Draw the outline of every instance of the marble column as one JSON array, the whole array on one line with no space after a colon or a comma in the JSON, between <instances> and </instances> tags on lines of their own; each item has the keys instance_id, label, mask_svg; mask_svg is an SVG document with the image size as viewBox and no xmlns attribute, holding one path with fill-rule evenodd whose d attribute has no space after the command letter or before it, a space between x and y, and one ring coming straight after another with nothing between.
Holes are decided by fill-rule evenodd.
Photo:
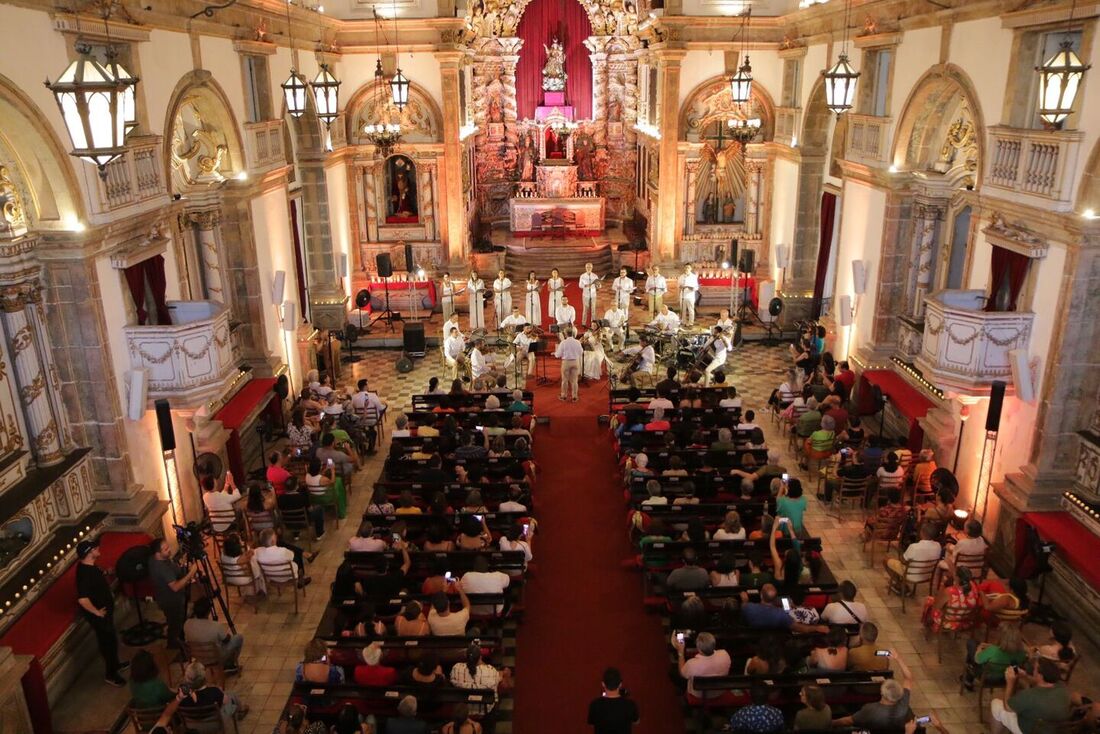
<instances>
[{"instance_id":1,"label":"marble column","mask_svg":"<svg viewBox=\"0 0 1100 734\"><path fill-rule=\"evenodd\" d=\"M747 184L745 218L745 230L752 235L759 235L759 207L762 200L761 193L761 176L762 166L758 161L747 160L746 165ZM757 254L759 264L763 263L763 251Z\"/></svg>"},{"instance_id":2,"label":"marble column","mask_svg":"<svg viewBox=\"0 0 1100 734\"><path fill-rule=\"evenodd\" d=\"M684 231L685 235L694 235L696 224L696 191L699 169L702 163L701 159L696 158L686 161L686 203Z\"/></svg>"},{"instance_id":3,"label":"marble column","mask_svg":"<svg viewBox=\"0 0 1100 734\"><path fill-rule=\"evenodd\" d=\"M427 239L435 240L439 237L436 222L435 201L436 203L435 188L437 176L437 159L419 161L419 198L420 218L425 227Z\"/></svg>"},{"instance_id":4,"label":"marble column","mask_svg":"<svg viewBox=\"0 0 1100 734\"><path fill-rule=\"evenodd\" d=\"M192 225L200 258L204 288L208 298L222 303L227 303L224 281L219 252L218 229L220 222L220 212L215 209L188 213L187 220Z\"/></svg>"},{"instance_id":5,"label":"marble column","mask_svg":"<svg viewBox=\"0 0 1100 734\"><path fill-rule=\"evenodd\" d=\"M443 189L453 194L439 201L438 214L441 225L444 250L451 261L462 261L466 254L466 228L462 191L462 172L464 159L460 137L461 110L458 104L444 104L443 109L443 136L442 177ZM457 50L436 51L434 55L440 66L443 99L459 100L459 88L460 62L464 54ZM514 87L514 62L511 66ZM514 102L512 106L514 120Z\"/></svg>"},{"instance_id":6,"label":"marble column","mask_svg":"<svg viewBox=\"0 0 1100 734\"><path fill-rule=\"evenodd\" d=\"M686 54L686 50L665 48L654 51L658 64L658 127L660 132L659 151L658 192L654 231L657 239L649 248L657 261L675 259L677 242L677 214L681 209L682 194L680 184L682 176L679 164L679 138L678 121L681 63Z\"/></svg>"},{"instance_id":7,"label":"marble column","mask_svg":"<svg viewBox=\"0 0 1100 734\"><path fill-rule=\"evenodd\" d=\"M37 280L4 287L0 293L3 328L12 358L18 392L36 461L40 467L59 463L64 457L61 441L61 430L49 393L50 377L40 357L37 337L29 313L42 296Z\"/></svg>"},{"instance_id":8,"label":"marble column","mask_svg":"<svg viewBox=\"0 0 1100 734\"><path fill-rule=\"evenodd\" d=\"M912 220L914 224L913 255L909 280L913 284L912 297L909 312L914 319L922 321L924 312L924 299L930 287L933 273L933 252L945 209L939 205L919 201L914 207Z\"/></svg>"},{"instance_id":9,"label":"marble column","mask_svg":"<svg viewBox=\"0 0 1100 734\"><path fill-rule=\"evenodd\" d=\"M589 49L592 69L592 120L597 121L607 121L608 59L608 55L605 50L609 38L604 36L591 36L584 41L584 46Z\"/></svg>"}]
</instances>

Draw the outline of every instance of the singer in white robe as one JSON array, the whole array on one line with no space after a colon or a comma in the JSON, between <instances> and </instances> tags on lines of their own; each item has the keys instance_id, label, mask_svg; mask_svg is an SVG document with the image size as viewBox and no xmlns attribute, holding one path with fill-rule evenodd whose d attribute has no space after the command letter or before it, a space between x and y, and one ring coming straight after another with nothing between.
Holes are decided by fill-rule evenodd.
<instances>
[{"instance_id":1,"label":"singer in white robe","mask_svg":"<svg viewBox=\"0 0 1100 734\"><path fill-rule=\"evenodd\" d=\"M548 298L548 314L552 320L556 317L557 311L562 302L564 287L564 280L561 278L557 269L553 269L546 285L549 293Z\"/></svg>"},{"instance_id":2,"label":"singer in white robe","mask_svg":"<svg viewBox=\"0 0 1100 734\"><path fill-rule=\"evenodd\" d=\"M627 276L627 268L621 268L619 272L619 276L613 281L612 288L614 296L614 303L629 315L630 305L630 297L636 288L633 280Z\"/></svg>"},{"instance_id":3,"label":"singer in white robe","mask_svg":"<svg viewBox=\"0 0 1100 734\"><path fill-rule=\"evenodd\" d=\"M652 318L661 310L664 295L667 291L667 281L665 277L660 274L660 268L654 265L651 269L646 281L645 288L649 303L649 309L650 317Z\"/></svg>"},{"instance_id":4,"label":"singer in white robe","mask_svg":"<svg viewBox=\"0 0 1100 734\"><path fill-rule=\"evenodd\" d=\"M541 300L539 292L541 285L535 276L534 272L531 272L525 284L525 311L528 322L537 325L541 326L542 322L541 305Z\"/></svg>"},{"instance_id":5,"label":"singer in white robe","mask_svg":"<svg viewBox=\"0 0 1100 734\"><path fill-rule=\"evenodd\" d=\"M683 320L686 326L694 326L695 316L695 301L699 286L698 275L693 272L693 267L689 263L685 268L684 273L679 276L678 281L680 306Z\"/></svg>"},{"instance_id":6,"label":"singer in white robe","mask_svg":"<svg viewBox=\"0 0 1100 734\"><path fill-rule=\"evenodd\" d=\"M586 263L584 272L579 276L579 283L582 293L582 316L581 323L585 326L591 326L591 321L596 318L597 290L599 286L600 277L594 273L592 263Z\"/></svg>"},{"instance_id":7,"label":"singer in white robe","mask_svg":"<svg viewBox=\"0 0 1100 734\"><path fill-rule=\"evenodd\" d=\"M493 284L493 292L495 311L495 321L498 328L502 325L502 321L512 312L512 300L511 291L512 283L503 270L501 270Z\"/></svg>"},{"instance_id":8,"label":"singer in white robe","mask_svg":"<svg viewBox=\"0 0 1100 734\"><path fill-rule=\"evenodd\" d=\"M482 296L485 289L484 281L478 277L476 273L472 273L466 285L469 305L469 323L471 331L479 329L484 329L485 325L484 316L484 304Z\"/></svg>"},{"instance_id":9,"label":"singer in white robe","mask_svg":"<svg viewBox=\"0 0 1100 734\"><path fill-rule=\"evenodd\" d=\"M443 316L445 321L449 321L455 312L455 305L456 285L450 278L449 273L445 273L442 280L440 289L441 295L441 304Z\"/></svg>"}]
</instances>

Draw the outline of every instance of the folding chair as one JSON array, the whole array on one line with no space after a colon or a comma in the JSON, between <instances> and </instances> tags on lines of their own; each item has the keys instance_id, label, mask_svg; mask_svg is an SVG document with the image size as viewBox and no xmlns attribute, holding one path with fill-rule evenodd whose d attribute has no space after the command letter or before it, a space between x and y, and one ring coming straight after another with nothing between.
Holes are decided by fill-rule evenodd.
<instances>
[{"instance_id":1,"label":"folding chair","mask_svg":"<svg viewBox=\"0 0 1100 734\"><path fill-rule=\"evenodd\" d=\"M156 723L164 712L165 706L146 708L140 708L129 706L127 708L127 717L134 729L136 734L147 734Z\"/></svg>"},{"instance_id":2,"label":"folding chair","mask_svg":"<svg viewBox=\"0 0 1100 734\"><path fill-rule=\"evenodd\" d=\"M206 667L209 681L219 687L224 689L226 676L222 647L214 642L185 642L185 652L188 658L198 661Z\"/></svg>"},{"instance_id":3,"label":"folding chair","mask_svg":"<svg viewBox=\"0 0 1100 734\"><path fill-rule=\"evenodd\" d=\"M207 509L206 514L210 524L206 534L212 539L215 550L220 555L225 538L232 533L239 532L239 526L237 513L234 509L224 510L211 510ZM214 526L224 526L224 530L215 530Z\"/></svg>"},{"instance_id":4,"label":"folding chair","mask_svg":"<svg viewBox=\"0 0 1100 734\"><path fill-rule=\"evenodd\" d=\"M901 529L905 519L904 515L899 515L872 528L863 544L863 548L866 553L868 544L870 544L870 565L874 567L875 553L875 548L878 542L886 541L886 554L889 553L891 546L899 542Z\"/></svg>"},{"instance_id":5,"label":"folding chair","mask_svg":"<svg viewBox=\"0 0 1100 734\"><path fill-rule=\"evenodd\" d=\"M242 589L250 586L252 590L252 604L255 610L258 611L258 605L256 598L259 594L259 582L254 574L250 563L235 562L231 563L227 562L224 556L218 560L224 586L236 587L239 598L246 603L250 597L246 597ZM228 608L228 599L225 600Z\"/></svg>"},{"instance_id":6,"label":"folding chair","mask_svg":"<svg viewBox=\"0 0 1100 734\"><path fill-rule=\"evenodd\" d=\"M842 505L846 502L853 500L857 501L857 506L862 510L866 497L870 477L856 478L840 477L840 485L832 496L831 508L839 516Z\"/></svg>"},{"instance_id":7,"label":"folding chair","mask_svg":"<svg viewBox=\"0 0 1100 734\"><path fill-rule=\"evenodd\" d=\"M222 707L216 704L202 706L181 706L178 711L179 716L183 722L185 730L193 730L207 734L238 734L239 731L234 717L223 716Z\"/></svg>"},{"instance_id":8,"label":"folding chair","mask_svg":"<svg viewBox=\"0 0 1100 734\"><path fill-rule=\"evenodd\" d=\"M299 613L298 590L305 596L305 587L299 587L293 562L289 561L274 563L266 563L260 560L259 564L268 590L274 588L277 594L281 597L282 588L290 586L294 595L295 613Z\"/></svg>"},{"instance_id":9,"label":"folding chair","mask_svg":"<svg viewBox=\"0 0 1100 734\"><path fill-rule=\"evenodd\" d=\"M906 600L911 591L914 595L920 586L927 584L929 596L931 593L932 585L940 559L936 558L925 560L902 560L903 569L900 575L888 568L888 572L891 578L891 590L896 585L902 599L902 612L906 612Z\"/></svg>"},{"instance_id":10,"label":"folding chair","mask_svg":"<svg viewBox=\"0 0 1100 734\"><path fill-rule=\"evenodd\" d=\"M937 641L937 660L942 664L942 641L945 636L949 636L953 639L959 639L959 633L966 633L972 637L981 620L981 606L969 607L958 607L948 606L943 609L943 615L940 630L929 630L926 634L936 635Z\"/></svg>"}]
</instances>

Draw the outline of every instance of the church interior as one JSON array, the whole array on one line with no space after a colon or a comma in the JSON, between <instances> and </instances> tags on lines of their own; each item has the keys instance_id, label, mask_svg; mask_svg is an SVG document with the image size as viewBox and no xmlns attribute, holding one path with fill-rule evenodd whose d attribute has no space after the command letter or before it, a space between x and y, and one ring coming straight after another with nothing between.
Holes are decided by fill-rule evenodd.
<instances>
[{"instance_id":1,"label":"church interior","mask_svg":"<svg viewBox=\"0 0 1100 734\"><path fill-rule=\"evenodd\" d=\"M1096 0L0 0L0 351L0 730L5 734L113 734L120 732L547 734L551 732L1013 732L1100 732L1100 90Z\"/></svg>"}]
</instances>

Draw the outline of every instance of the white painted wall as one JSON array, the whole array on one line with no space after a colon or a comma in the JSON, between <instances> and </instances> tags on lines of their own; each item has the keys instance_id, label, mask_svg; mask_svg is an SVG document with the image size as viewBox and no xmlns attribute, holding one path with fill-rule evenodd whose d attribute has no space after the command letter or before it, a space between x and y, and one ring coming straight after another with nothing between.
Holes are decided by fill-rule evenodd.
<instances>
[{"instance_id":1,"label":"white painted wall","mask_svg":"<svg viewBox=\"0 0 1100 734\"><path fill-rule=\"evenodd\" d=\"M681 63L680 82L677 114L693 91L701 84L716 76L726 74L724 52L719 50L706 51L702 50L692 50L687 52Z\"/></svg>"},{"instance_id":2,"label":"white painted wall","mask_svg":"<svg viewBox=\"0 0 1100 734\"><path fill-rule=\"evenodd\" d=\"M257 266L263 304L262 313L266 347L269 353L276 355L283 361L291 365L291 384L300 384L300 378L295 367L297 361L294 351L293 333L287 333L282 328L280 311L273 302L271 288L276 270L283 270L286 274L284 300L298 301L298 290L290 228L290 219L287 189L281 186L255 198L250 203L254 235L257 246ZM298 302L296 314L301 315L303 306Z\"/></svg>"},{"instance_id":3,"label":"white painted wall","mask_svg":"<svg viewBox=\"0 0 1100 734\"><path fill-rule=\"evenodd\" d=\"M901 42L895 49L895 56L893 62L889 115L893 118L895 126L900 118L909 95L922 75L939 60L942 35L940 27L931 27L911 30L903 34Z\"/></svg>"},{"instance_id":4,"label":"white painted wall","mask_svg":"<svg viewBox=\"0 0 1100 734\"><path fill-rule=\"evenodd\" d=\"M1009 29L1002 28L998 17L957 23L952 32L949 53L950 62L962 68L973 82L986 126L1000 124L1006 89L1006 73L1010 62L1013 32Z\"/></svg>"},{"instance_id":5,"label":"white painted wall","mask_svg":"<svg viewBox=\"0 0 1100 734\"><path fill-rule=\"evenodd\" d=\"M352 255L351 233L350 226L352 221L349 209L347 165L341 158L325 168L332 242L338 268L341 254L346 256L349 271L354 273L355 259ZM342 286L347 296L352 296L352 277L346 272L340 273Z\"/></svg>"},{"instance_id":6,"label":"white painted wall","mask_svg":"<svg viewBox=\"0 0 1100 734\"><path fill-rule=\"evenodd\" d=\"M227 97L232 114L238 127L237 133L243 141L243 124L247 119L245 100L245 91L241 58L234 48L231 40L222 38L202 37L200 41L200 49L203 68L210 72Z\"/></svg>"},{"instance_id":7,"label":"white painted wall","mask_svg":"<svg viewBox=\"0 0 1100 734\"><path fill-rule=\"evenodd\" d=\"M884 191L852 181L845 181L840 203L841 215L836 271L836 283L833 308L838 308L838 299L844 295L850 295L857 307L856 319L851 327L843 328L838 327L839 337L848 345L848 352L854 351L861 345L870 342L878 283L883 224L887 196ZM853 288L851 262L857 258L866 262L867 281L866 294L857 297Z\"/></svg>"},{"instance_id":8,"label":"white painted wall","mask_svg":"<svg viewBox=\"0 0 1100 734\"><path fill-rule=\"evenodd\" d=\"M150 32L150 42L138 46L142 77L139 87L139 95L144 97L151 132L160 135L169 135L171 121L166 119L171 98L177 85L183 76L193 70L190 42L187 34L157 30ZM220 84L225 81L216 76Z\"/></svg>"},{"instance_id":9,"label":"white painted wall","mask_svg":"<svg viewBox=\"0 0 1100 734\"><path fill-rule=\"evenodd\" d=\"M786 244L789 252L794 240L796 208L793 203L797 200L799 166L792 161L776 157L774 167L773 183L774 189L772 199L770 233L772 244ZM776 257L771 257L772 278L779 282L779 269L776 263Z\"/></svg>"}]
</instances>

